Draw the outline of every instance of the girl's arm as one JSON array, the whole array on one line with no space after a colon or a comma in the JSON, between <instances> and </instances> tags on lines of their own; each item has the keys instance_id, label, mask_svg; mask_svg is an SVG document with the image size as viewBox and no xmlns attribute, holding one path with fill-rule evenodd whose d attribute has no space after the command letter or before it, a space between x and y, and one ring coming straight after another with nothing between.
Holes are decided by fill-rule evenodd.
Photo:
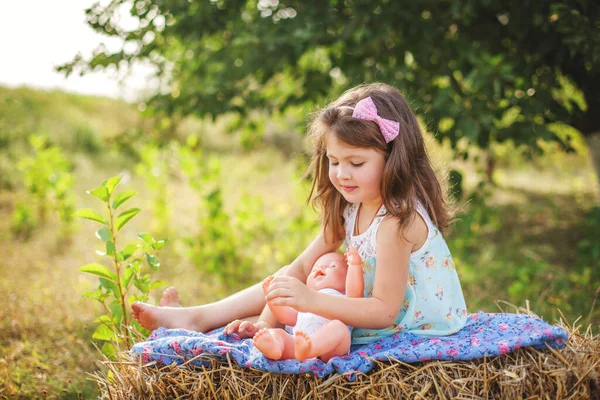
<instances>
[{"instance_id":1,"label":"girl's arm","mask_svg":"<svg viewBox=\"0 0 600 400\"><path fill-rule=\"evenodd\" d=\"M397 230L397 220L393 218L387 218L381 223L377 236L376 272L372 297L368 298L353 298L333 296L313 291L291 279L284 277L274 280L271 285L267 297L268 301L272 300L274 304L290 306L302 311L315 313L329 319L338 319L348 325L359 328L374 329L382 329L394 324L404 298L408 276L408 269L410 254L415 243L421 243L428 230L423 230L424 222L421 218L416 217L404 236Z\"/></svg>"}]
</instances>

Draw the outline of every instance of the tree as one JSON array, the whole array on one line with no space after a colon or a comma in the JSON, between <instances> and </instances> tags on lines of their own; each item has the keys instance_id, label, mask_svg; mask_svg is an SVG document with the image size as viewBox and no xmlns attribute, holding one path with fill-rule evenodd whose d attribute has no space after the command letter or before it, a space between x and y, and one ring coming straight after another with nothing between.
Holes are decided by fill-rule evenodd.
<instances>
[{"instance_id":1,"label":"tree","mask_svg":"<svg viewBox=\"0 0 600 400\"><path fill-rule=\"evenodd\" d=\"M101 47L91 59L77 58L58 68L68 74L113 66L124 69L133 62L146 60L157 66L157 74L169 89L153 97L149 103L152 108L171 115L217 115L231 111L245 113L253 109L281 110L293 105L311 105L332 97L344 89L365 81L384 81L399 87L440 134L437 138L448 138L454 147L462 137L485 150L490 143L510 140L532 151L540 151L539 139L557 142L564 150L570 150L569 137L555 128L558 122L578 129L587 139L597 170L600 175L600 74L597 67L600 57L600 5L594 1L525 0L518 2L503 0L384 1L336 0L325 1L233 0L190 1L178 0L113 0L106 6L95 5L87 11L88 23L97 31L124 39L123 51L109 54ZM140 22L138 28L126 30L120 28L118 14L125 11Z\"/></svg>"}]
</instances>

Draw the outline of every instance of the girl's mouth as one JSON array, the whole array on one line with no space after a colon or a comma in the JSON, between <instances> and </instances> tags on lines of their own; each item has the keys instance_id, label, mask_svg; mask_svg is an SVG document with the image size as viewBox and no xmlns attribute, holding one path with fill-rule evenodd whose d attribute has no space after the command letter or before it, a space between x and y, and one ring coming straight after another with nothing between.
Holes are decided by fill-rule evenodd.
<instances>
[{"instance_id":1,"label":"girl's mouth","mask_svg":"<svg viewBox=\"0 0 600 400\"><path fill-rule=\"evenodd\" d=\"M354 191L359 187L355 186L343 186L343 185L341 186L344 191L349 193Z\"/></svg>"}]
</instances>

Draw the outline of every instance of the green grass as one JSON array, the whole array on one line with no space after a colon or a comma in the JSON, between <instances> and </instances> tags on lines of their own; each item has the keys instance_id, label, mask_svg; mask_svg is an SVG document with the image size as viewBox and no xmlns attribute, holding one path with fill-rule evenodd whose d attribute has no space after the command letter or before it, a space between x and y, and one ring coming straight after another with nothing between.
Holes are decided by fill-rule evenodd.
<instances>
[{"instance_id":1,"label":"green grass","mask_svg":"<svg viewBox=\"0 0 600 400\"><path fill-rule=\"evenodd\" d=\"M76 273L76 269L82 255L68 243L57 243L55 233L50 226L38 230L32 240L24 243L10 240L7 224L12 196L1 194L0 243L1 262L0 297L4 300L0 312L0 398L76 398L78 392L86 398L94 397L96 390L95 385L87 379L86 373L91 372L96 368L95 361L98 355L91 342L92 320L99 311L93 304L81 304L81 291L91 285Z\"/></svg>"}]
</instances>

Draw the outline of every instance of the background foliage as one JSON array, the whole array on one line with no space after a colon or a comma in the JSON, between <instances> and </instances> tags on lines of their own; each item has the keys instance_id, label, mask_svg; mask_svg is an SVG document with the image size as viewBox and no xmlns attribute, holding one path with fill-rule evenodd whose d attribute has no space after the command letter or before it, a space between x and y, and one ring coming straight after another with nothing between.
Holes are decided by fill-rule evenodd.
<instances>
[{"instance_id":1,"label":"background foliage","mask_svg":"<svg viewBox=\"0 0 600 400\"><path fill-rule=\"evenodd\" d=\"M109 54L101 47L90 60L79 57L59 68L67 73L108 67L125 68L133 62L145 61L155 65L164 90L150 101L153 110L175 118L187 115L214 116L230 112L245 114L252 110L280 111L294 105L309 106L337 95L342 90L365 81L383 81L401 88L439 134L438 139L449 139L453 147L460 147L458 154L467 158L469 147L460 145L461 139L480 148L488 148L490 143L510 140L535 152L541 151L539 140L558 142L564 150L571 150L572 135L559 133L552 124L560 123L574 127L586 137L600 131L600 72L592 67L600 61L600 4L587 0L502 1L474 0L428 2L378 2L355 0L308 1L250 0L197 2L129 0L113 0L105 6L95 5L87 11L88 22L96 31L123 39L123 51ZM137 28L125 30L118 23L122 13L137 21ZM600 172L600 149L593 146L597 161Z\"/></svg>"}]
</instances>

